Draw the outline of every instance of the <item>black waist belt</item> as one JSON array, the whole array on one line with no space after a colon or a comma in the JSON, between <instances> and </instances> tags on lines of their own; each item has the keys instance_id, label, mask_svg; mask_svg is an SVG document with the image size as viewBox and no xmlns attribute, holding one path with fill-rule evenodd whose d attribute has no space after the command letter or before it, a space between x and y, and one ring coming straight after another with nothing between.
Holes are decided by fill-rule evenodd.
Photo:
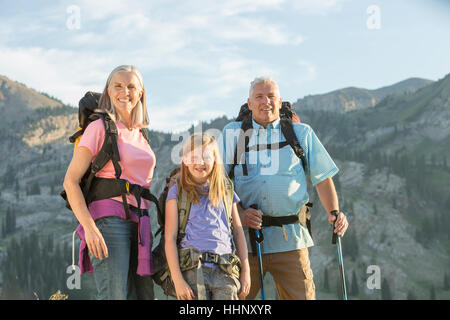
<instances>
[{"instance_id":1,"label":"black waist belt","mask_svg":"<svg viewBox=\"0 0 450 320\"><path fill-rule=\"evenodd\" d=\"M263 215L262 220L262 227L267 227L272 226L283 227L283 225L299 223L300 221L298 215L293 215L277 217ZM249 228L250 243L252 250L252 255L256 255L256 242L262 242L264 239L262 228L260 231L260 236L258 239L256 236L255 229Z\"/></svg>"},{"instance_id":2,"label":"black waist belt","mask_svg":"<svg viewBox=\"0 0 450 320\"><path fill-rule=\"evenodd\" d=\"M263 227L274 226L281 227L284 225L290 224L294 224L299 222L299 217L298 215L280 216L282 217L267 216L263 215L262 220L262 225Z\"/></svg>"},{"instance_id":3,"label":"black waist belt","mask_svg":"<svg viewBox=\"0 0 450 320\"><path fill-rule=\"evenodd\" d=\"M300 223L299 211L299 214L284 216L278 216L280 217L264 215L262 217L262 227L276 226L277 227L283 227L283 225L293 224ZM249 228L250 245L251 245L253 255L256 255L256 242L263 242L264 238L261 228L260 233L260 237L256 239L255 229ZM311 228L310 219L306 217L306 225L311 236ZM313 206L309 201L306 205L306 213L308 213L310 208Z\"/></svg>"},{"instance_id":4,"label":"black waist belt","mask_svg":"<svg viewBox=\"0 0 450 320\"><path fill-rule=\"evenodd\" d=\"M127 219L129 218L128 213L128 206L125 195L128 194L133 194L137 201L138 206L137 211L139 216L146 215L140 207L141 198L152 201L155 205L158 212L160 211L158 200L149 190L139 185L129 183L128 181L121 179L117 179L101 178L95 177L91 183L89 191L85 196L87 204L97 200L107 199L113 197L122 196L123 203L127 214Z\"/></svg>"}]
</instances>

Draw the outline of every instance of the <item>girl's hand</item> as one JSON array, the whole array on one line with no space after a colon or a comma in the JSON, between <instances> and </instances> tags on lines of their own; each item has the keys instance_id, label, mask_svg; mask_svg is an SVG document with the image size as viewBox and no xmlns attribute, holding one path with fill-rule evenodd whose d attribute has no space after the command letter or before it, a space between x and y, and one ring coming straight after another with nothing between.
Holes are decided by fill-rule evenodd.
<instances>
[{"instance_id":1,"label":"girl's hand","mask_svg":"<svg viewBox=\"0 0 450 320\"><path fill-rule=\"evenodd\" d=\"M243 268L241 271L240 278L239 280L241 285L241 289L238 295L238 298L242 300L249 294L251 283L250 272L249 268Z\"/></svg>"},{"instance_id":2,"label":"girl's hand","mask_svg":"<svg viewBox=\"0 0 450 320\"><path fill-rule=\"evenodd\" d=\"M181 281L174 282L175 289L178 301L179 300L191 300L195 299L195 296L191 288L187 282L183 279L179 280Z\"/></svg>"}]
</instances>

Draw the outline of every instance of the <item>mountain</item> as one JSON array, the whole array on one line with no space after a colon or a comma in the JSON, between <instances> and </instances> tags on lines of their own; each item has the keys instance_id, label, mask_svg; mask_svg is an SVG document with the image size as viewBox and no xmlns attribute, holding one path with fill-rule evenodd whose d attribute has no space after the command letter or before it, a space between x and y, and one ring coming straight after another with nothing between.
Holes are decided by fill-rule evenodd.
<instances>
[{"instance_id":1,"label":"mountain","mask_svg":"<svg viewBox=\"0 0 450 320\"><path fill-rule=\"evenodd\" d=\"M364 89L362 88L350 87L337 90L328 93L316 95L310 95L298 100L293 104L294 108L303 110L326 111L342 112L343 113L358 109L358 110L372 107L379 103L384 98L393 94L400 95L407 93L411 93L432 83L434 81L418 78L411 78L392 85L373 90Z\"/></svg>"},{"instance_id":2,"label":"mountain","mask_svg":"<svg viewBox=\"0 0 450 320\"><path fill-rule=\"evenodd\" d=\"M10 106L14 106L14 109L21 111L28 111L46 107L54 108L61 107L62 103L53 98L29 88L22 84L16 81L13 81L4 76L0 75L0 108L5 108L9 106L8 110L12 111Z\"/></svg>"},{"instance_id":3,"label":"mountain","mask_svg":"<svg viewBox=\"0 0 450 320\"><path fill-rule=\"evenodd\" d=\"M401 149L405 149L414 154L430 154L450 156L450 151L448 138L450 134L450 74L442 79L419 89L405 93L385 96L373 108L362 108L344 114L330 110L303 108L301 104L294 104L295 111L307 122L312 122L314 128L324 134L325 138L332 137L333 142L346 149L350 145L356 145L360 148L371 149L382 148L384 152L391 154ZM320 104L320 97L316 97L315 106ZM310 100L314 100L315 96L311 96Z\"/></svg>"},{"instance_id":4,"label":"mountain","mask_svg":"<svg viewBox=\"0 0 450 320\"><path fill-rule=\"evenodd\" d=\"M414 296L420 299L429 299L432 289L438 299L449 299L448 274L450 238L448 234L450 195L450 74L436 82L415 78L375 90L347 88L320 95L310 95L292 104L304 123L310 124L338 165L340 172L334 179L339 195L340 207L348 216L350 227L343 240L344 261L347 275L347 285L351 299L378 299L389 294L396 300ZM68 276L66 269L72 262L72 233L78 224L72 213L65 208L59 194L65 172L72 156L73 148L67 139L77 129L77 110L45 95L0 75L0 109L4 114L16 116L0 118L0 156L2 163L0 170L0 223L2 227L0 241L0 280L3 298L46 298L59 289L73 299L94 299L95 286L91 274L82 275L81 290L68 290L66 283ZM313 236L315 246L310 249L311 264L314 274L318 299L336 299L338 281L336 248L331 245L331 230L322 207L315 192L311 189ZM150 130L151 145L158 159L151 191L158 196L162 190L167 173L175 166L170 159L182 136L190 133L169 134ZM389 282L389 288L371 289L366 285L373 267L379 267L382 283ZM223 117L200 124L203 130L214 129L221 130L231 119ZM265 280L266 297L276 298L275 289L268 274ZM158 228L154 210L151 212L153 233ZM157 297L164 298L161 291L157 288Z\"/></svg>"},{"instance_id":5,"label":"mountain","mask_svg":"<svg viewBox=\"0 0 450 320\"><path fill-rule=\"evenodd\" d=\"M394 299L405 299L412 292L421 293L422 299L428 299L431 288L442 287L442 281L447 273L449 236L446 226L450 221L448 209L450 202L450 169L449 165L450 155L450 74L441 79L414 91L387 95L371 108L361 108L344 113L336 108L326 110L302 108L298 103L295 109L303 121L310 124L324 143L341 170L335 180L338 186L341 208L348 213L351 227L343 241L345 254L346 247L353 253L357 247L365 252L354 263L379 266L391 285L395 285ZM321 245L312 250L321 252ZM359 243L356 248L350 241ZM317 97L316 106L322 97ZM365 288L366 293L371 292Z\"/></svg>"},{"instance_id":6,"label":"mountain","mask_svg":"<svg viewBox=\"0 0 450 320\"><path fill-rule=\"evenodd\" d=\"M23 84L11 80L4 76L0 76L0 111L3 114L8 114L8 117L0 117L0 128L14 123L19 124L27 120L40 110L47 109L52 110L62 108L63 103L49 96L28 88Z\"/></svg>"}]
</instances>

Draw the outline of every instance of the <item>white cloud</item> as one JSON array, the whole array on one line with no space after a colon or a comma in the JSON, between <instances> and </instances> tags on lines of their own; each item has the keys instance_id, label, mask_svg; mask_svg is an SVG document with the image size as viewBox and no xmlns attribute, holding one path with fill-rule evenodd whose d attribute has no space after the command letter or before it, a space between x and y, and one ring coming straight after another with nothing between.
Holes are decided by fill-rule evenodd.
<instances>
[{"instance_id":1,"label":"white cloud","mask_svg":"<svg viewBox=\"0 0 450 320\"><path fill-rule=\"evenodd\" d=\"M200 121L207 121L220 116L224 115L224 112L211 105L211 101L207 95L198 94L185 97L173 104L155 104L149 103L148 109L150 120L150 129L168 132L169 131L182 131L189 128L192 124L196 125Z\"/></svg>"},{"instance_id":2,"label":"white cloud","mask_svg":"<svg viewBox=\"0 0 450 320\"><path fill-rule=\"evenodd\" d=\"M299 70L300 77L304 83L305 80L306 81L311 81L316 79L317 77L317 71L315 65L308 61L302 59L298 61L298 65L300 66L300 72Z\"/></svg>"},{"instance_id":3,"label":"white cloud","mask_svg":"<svg viewBox=\"0 0 450 320\"><path fill-rule=\"evenodd\" d=\"M164 103L150 101L149 106L153 127L167 131L170 126L186 127L192 123L192 119L206 120L230 112L231 96L236 107L245 101L250 81L256 76L265 75L278 79L290 74L289 68L280 66L286 62L273 60L262 55L249 54L247 48L256 45L267 49L284 47L292 48L305 42L303 35L281 19L273 19L272 14L279 14L292 9L305 11L309 8L312 13L332 10L338 6L337 0L301 1L267 0L239 0L213 1L197 0L182 2L175 0L163 0L147 2L132 0L127 2L116 0L104 0L96 1L80 0L75 3L81 8L81 29L69 30L65 26L67 1L60 1L56 6L38 8L34 11L15 17L0 20L0 73L40 91L44 91L70 104L77 105L80 97L88 90L102 90L108 74L116 66L122 64L135 64L144 74L144 81L169 73L180 73L176 81L189 81L189 88L185 89L181 86L175 95L171 91L173 83L169 83L160 95L166 97ZM300 59L298 64L307 79L314 79L316 72L314 66ZM38 19L42 14L46 18Z\"/></svg>"},{"instance_id":4,"label":"white cloud","mask_svg":"<svg viewBox=\"0 0 450 320\"><path fill-rule=\"evenodd\" d=\"M235 15L263 10L281 10L281 4L285 2L284 0L229 0L227 1L222 1L217 4L218 8L222 14L226 16Z\"/></svg>"},{"instance_id":5,"label":"white cloud","mask_svg":"<svg viewBox=\"0 0 450 320\"><path fill-rule=\"evenodd\" d=\"M106 79L104 70L108 69L106 61L97 57L92 55L57 49L45 49L37 47L30 48L0 48L0 65L3 74L14 80L19 81L36 90L45 92L60 99L66 103L77 105L80 98L80 94L88 90L101 90ZM80 63L80 61L89 61L89 63Z\"/></svg>"},{"instance_id":6,"label":"white cloud","mask_svg":"<svg viewBox=\"0 0 450 320\"><path fill-rule=\"evenodd\" d=\"M300 44L303 40L301 36L293 35L289 32L285 30L282 26L274 24L259 18L243 18L237 17L233 19L232 23L226 20L221 21L212 27L212 32L216 37L228 40L243 40L270 45Z\"/></svg>"},{"instance_id":7,"label":"white cloud","mask_svg":"<svg viewBox=\"0 0 450 320\"><path fill-rule=\"evenodd\" d=\"M289 3L296 12L307 15L324 15L330 12L339 12L342 8L342 3L341 5L342 0L296 0L298 1L293 1Z\"/></svg>"}]
</instances>

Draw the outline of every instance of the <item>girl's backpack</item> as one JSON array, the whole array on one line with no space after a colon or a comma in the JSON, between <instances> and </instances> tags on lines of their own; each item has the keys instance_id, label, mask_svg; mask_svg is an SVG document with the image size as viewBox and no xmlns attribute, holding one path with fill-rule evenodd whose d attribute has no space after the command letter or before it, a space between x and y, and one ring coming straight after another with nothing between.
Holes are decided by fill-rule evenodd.
<instances>
[{"instance_id":1,"label":"girl's backpack","mask_svg":"<svg viewBox=\"0 0 450 320\"><path fill-rule=\"evenodd\" d=\"M189 218L191 203L186 192L178 187L178 196L177 200L178 206L178 224L177 245L179 249L179 262L181 271L197 268L198 273L198 279L203 279L201 272L201 264L205 262L210 262L215 263L226 272L239 278L241 263L238 257L234 254L224 255L220 256L213 253L205 252L203 253L191 248L180 249L179 246L185 235L186 226ZM159 202L161 209L158 216L158 221L160 227L155 235L161 234L160 241L153 251L152 254L154 273L152 276L155 283L161 287L166 295L176 297L176 293L167 262L165 251L165 237L164 233L165 219L165 204L169 189L175 184L179 185L179 168L175 168L166 179L166 185L160 196ZM234 190L232 181L227 178L227 186L226 197L224 200L225 209L230 229L232 231L232 205ZM198 284L199 288L198 292L202 292L201 286L203 285L201 280Z\"/></svg>"}]
</instances>

